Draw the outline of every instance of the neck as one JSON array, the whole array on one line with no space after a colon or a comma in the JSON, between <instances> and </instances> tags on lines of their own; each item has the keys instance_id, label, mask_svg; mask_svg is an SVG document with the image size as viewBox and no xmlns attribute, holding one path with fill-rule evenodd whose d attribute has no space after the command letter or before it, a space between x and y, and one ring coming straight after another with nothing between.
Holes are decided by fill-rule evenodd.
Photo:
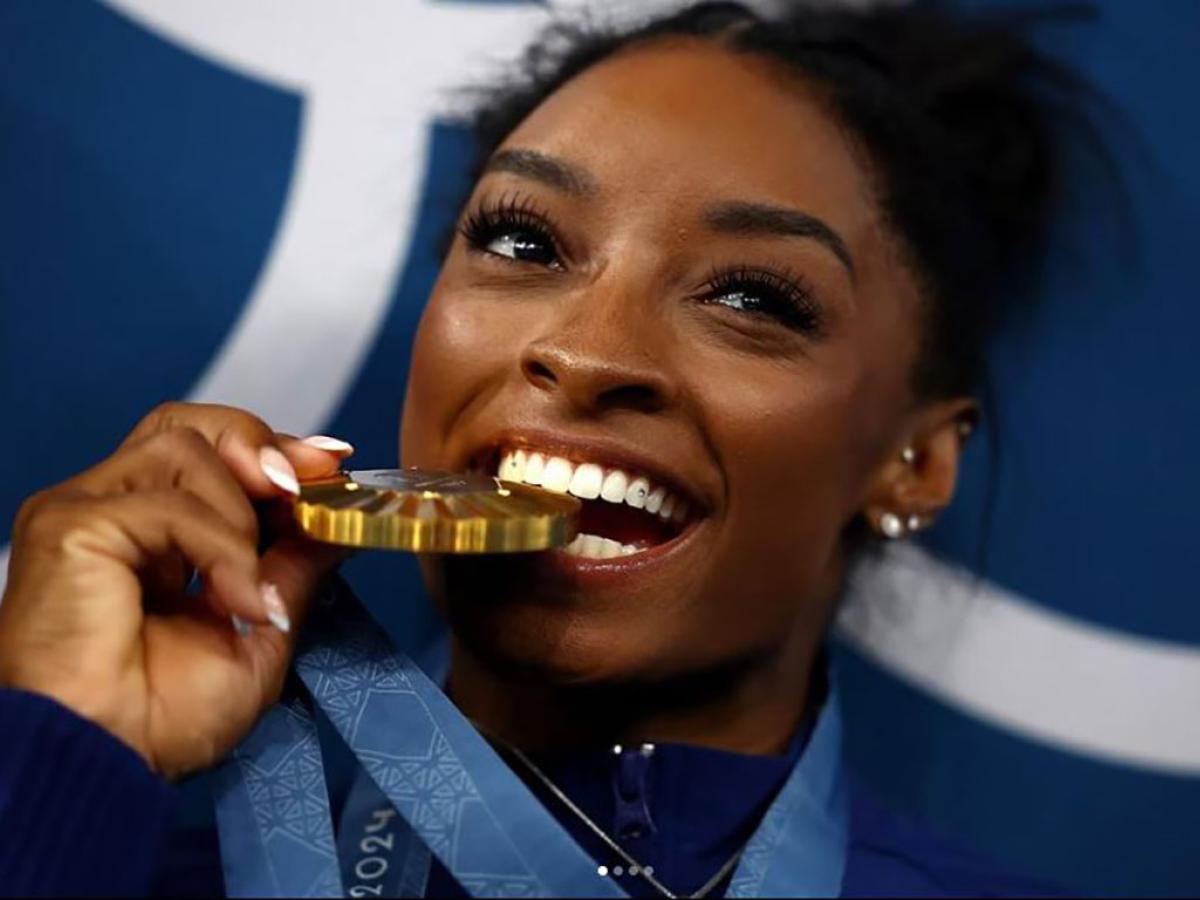
<instances>
[{"instance_id":1,"label":"neck","mask_svg":"<svg viewBox=\"0 0 1200 900\"><path fill-rule=\"evenodd\" d=\"M824 680L813 675L820 645L815 640L801 652L780 652L651 683L633 680L621 684L560 686L525 674L496 671L456 640L452 643L449 691L457 706L484 731L530 752L545 752L597 744L657 742L683 743L749 754L782 753L804 717Z\"/></svg>"}]
</instances>

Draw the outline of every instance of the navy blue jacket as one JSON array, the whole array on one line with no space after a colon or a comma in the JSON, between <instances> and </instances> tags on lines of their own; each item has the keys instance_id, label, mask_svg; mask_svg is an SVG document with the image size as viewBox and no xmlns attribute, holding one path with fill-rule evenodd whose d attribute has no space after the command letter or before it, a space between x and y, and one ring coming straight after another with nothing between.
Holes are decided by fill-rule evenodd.
<instances>
[{"instance_id":1,"label":"navy blue jacket","mask_svg":"<svg viewBox=\"0 0 1200 900\"><path fill-rule=\"evenodd\" d=\"M225 893L214 829L175 829L178 791L150 771L137 754L103 730L51 700L35 694L0 689L0 894L212 896ZM748 837L785 778L799 746L781 757L753 757L678 745L660 746L648 755L633 749L617 754L609 748L542 762L557 784L639 862L654 866L658 877L676 892L688 892L703 884ZM888 812L852 779L849 847L842 896L1039 896L1051 893L1037 882L1006 876L975 856L954 847L910 821ZM445 870L435 864L428 887L428 896L466 896ZM550 799L547 805L584 847L591 849L586 831ZM621 886L634 895L651 896L640 880L624 880Z\"/></svg>"}]
</instances>

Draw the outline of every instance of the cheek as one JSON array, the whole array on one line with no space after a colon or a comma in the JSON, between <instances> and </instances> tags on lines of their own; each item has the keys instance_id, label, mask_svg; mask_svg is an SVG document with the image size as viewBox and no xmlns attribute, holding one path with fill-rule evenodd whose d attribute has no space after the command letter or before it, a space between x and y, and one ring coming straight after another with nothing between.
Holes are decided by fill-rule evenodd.
<instances>
[{"instance_id":1,"label":"cheek","mask_svg":"<svg viewBox=\"0 0 1200 900\"><path fill-rule=\"evenodd\" d=\"M861 508L867 488L887 450L895 442L911 401L908 378L917 342L907 309L891 304L847 321L842 332L801 359L784 364L756 366L752 378L714 380L705 388L721 412L713 418L717 446L729 448L723 462L731 480L737 479L730 510L740 516L761 518L773 533L788 533L798 538L825 541L836 537Z\"/></svg>"},{"instance_id":2,"label":"cheek","mask_svg":"<svg viewBox=\"0 0 1200 900\"><path fill-rule=\"evenodd\" d=\"M720 404L720 413L714 417L714 441L722 450L722 465L730 482L729 515L740 520L753 520L769 530L794 529L812 521L835 520L850 506L857 472L853 421L860 396L854 365L841 364L837 373L814 364L801 370L780 370L760 376L750 385L727 384L709 389L713 408Z\"/></svg>"},{"instance_id":3,"label":"cheek","mask_svg":"<svg viewBox=\"0 0 1200 900\"><path fill-rule=\"evenodd\" d=\"M401 456L404 465L438 467L447 434L464 411L473 404L483 402L500 383L496 375L512 363L518 336L493 306L457 297L439 281L422 316L413 344L412 358L401 428Z\"/></svg>"},{"instance_id":4,"label":"cheek","mask_svg":"<svg viewBox=\"0 0 1200 900\"><path fill-rule=\"evenodd\" d=\"M758 363L739 372L709 377L703 387L708 429L726 479L726 504L718 525L720 534L702 593L715 604L710 614L718 617L710 631L721 634L729 646L766 646L786 635L823 630L841 582L845 561L842 545L844 527L856 515L869 467L859 445L858 423L864 407L878 404L870 386L875 376L866 370L856 348L849 343L818 349L803 360L769 365ZM743 601L730 606L728 597L738 597Z\"/></svg>"}]
</instances>

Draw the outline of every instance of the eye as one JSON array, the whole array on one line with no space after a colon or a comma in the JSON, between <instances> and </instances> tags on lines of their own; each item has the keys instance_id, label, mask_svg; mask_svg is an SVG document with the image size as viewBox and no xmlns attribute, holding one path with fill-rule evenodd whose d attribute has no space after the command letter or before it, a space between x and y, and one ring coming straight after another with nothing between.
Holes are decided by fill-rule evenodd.
<instances>
[{"instance_id":1,"label":"eye","mask_svg":"<svg viewBox=\"0 0 1200 900\"><path fill-rule=\"evenodd\" d=\"M552 269L562 269L560 255L548 217L534 209L530 201L502 198L494 204L484 203L468 215L459 230L471 250L522 263L530 263Z\"/></svg>"},{"instance_id":2,"label":"eye","mask_svg":"<svg viewBox=\"0 0 1200 900\"><path fill-rule=\"evenodd\" d=\"M793 330L808 334L819 334L822 325L821 308L803 281L797 277L759 269L738 268L714 272L709 278L705 292L700 297L701 302L722 306L745 314L773 320Z\"/></svg>"},{"instance_id":3,"label":"eye","mask_svg":"<svg viewBox=\"0 0 1200 900\"><path fill-rule=\"evenodd\" d=\"M544 265L551 265L556 259L553 248L544 236L528 230L515 229L508 231L502 231L482 248L487 252L499 256L520 261L534 262Z\"/></svg>"}]
</instances>

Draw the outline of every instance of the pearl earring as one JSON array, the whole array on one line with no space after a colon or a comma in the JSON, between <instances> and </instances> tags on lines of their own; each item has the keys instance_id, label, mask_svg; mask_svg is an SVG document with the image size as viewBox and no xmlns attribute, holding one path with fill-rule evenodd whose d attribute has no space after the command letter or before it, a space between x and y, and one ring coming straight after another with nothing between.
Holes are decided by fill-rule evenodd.
<instances>
[{"instance_id":1,"label":"pearl earring","mask_svg":"<svg viewBox=\"0 0 1200 900\"><path fill-rule=\"evenodd\" d=\"M908 530L914 532L920 530L923 524L921 518L917 515L914 514L909 516L906 523Z\"/></svg>"},{"instance_id":2,"label":"pearl earring","mask_svg":"<svg viewBox=\"0 0 1200 900\"><path fill-rule=\"evenodd\" d=\"M884 535L890 539L897 539L903 536L905 531L905 527L900 517L893 513L887 512L880 517L879 526Z\"/></svg>"},{"instance_id":3,"label":"pearl earring","mask_svg":"<svg viewBox=\"0 0 1200 900\"><path fill-rule=\"evenodd\" d=\"M907 464L911 464L915 462L916 458L916 452L914 448L910 446L906 446L901 452L901 459Z\"/></svg>"}]
</instances>

